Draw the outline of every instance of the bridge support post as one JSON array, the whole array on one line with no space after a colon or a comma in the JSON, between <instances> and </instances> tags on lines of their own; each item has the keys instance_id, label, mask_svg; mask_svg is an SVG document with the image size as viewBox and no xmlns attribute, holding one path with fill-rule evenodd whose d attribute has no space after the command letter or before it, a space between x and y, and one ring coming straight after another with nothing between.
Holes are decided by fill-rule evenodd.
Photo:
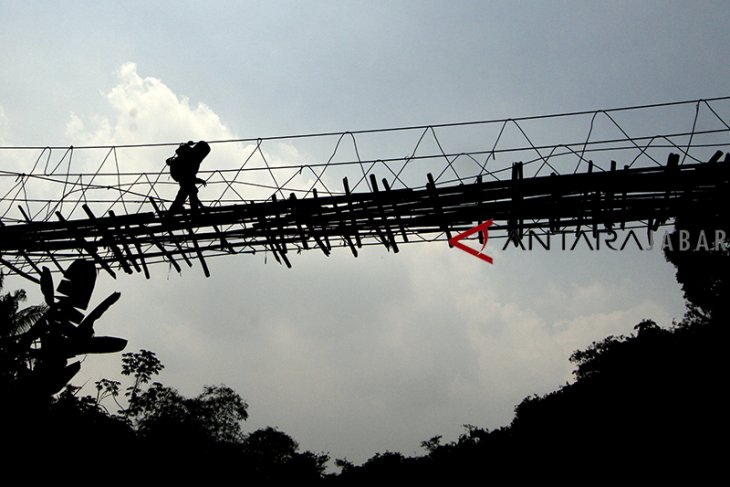
<instances>
[{"instance_id":1,"label":"bridge support post","mask_svg":"<svg viewBox=\"0 0 730 487\"><path fill-rule=\"evenodd\" d=\"M513 240L513 243L516 245L520 243L523 237L524 230L523 211L523 197L522 190L523 166L523 162L517 162L512 165L512 179L511 190L512 202L511 217L508 221L508 238Z\"/></svg>"}]
</instances>

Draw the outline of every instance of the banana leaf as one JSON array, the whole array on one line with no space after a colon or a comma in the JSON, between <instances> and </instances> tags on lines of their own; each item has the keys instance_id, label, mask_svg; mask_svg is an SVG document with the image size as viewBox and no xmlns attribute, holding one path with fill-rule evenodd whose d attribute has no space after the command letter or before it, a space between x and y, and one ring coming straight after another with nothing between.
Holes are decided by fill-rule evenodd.
<instances>
[{"instance_id":1,"label":"banana leaf","mask_svg":"<svg viewBox=\"0 0 730 487\"><path fill-rule=\"evenodd\" d=\"M119 300L121 293L115 292L110 295L93 310L87 314L86 318L79 324L79 333L83 336L93 336L93 326L96 320L100 318L107 309Z\"/></svg>"},{"instance_id":2,"label":"banana leaf","mask_svg":"<svg viewBox=\"0 0 730 487\"><path fill-rule=\"evenodd\" d=\"M71 357L77 355L96 353L115 353L124 349L127 344L127 340L123 338L102 336L103 337L93 337L83 340L75 340L70 343L66 353L67 357Z\"/></svg>"},{"instance_id":3,"label":"banana leaf","mask_svg":"<svg viewBox=\"0 0 730 487\"><path fill-rule=\"evenodd\" d=\"M87 309L95 284L97 273L95 266L93 262L79 259L72 262L65 272L62 280L57 289L57 293L66 296L70 305L83 310Z\"/></svg>"}]
</instances>

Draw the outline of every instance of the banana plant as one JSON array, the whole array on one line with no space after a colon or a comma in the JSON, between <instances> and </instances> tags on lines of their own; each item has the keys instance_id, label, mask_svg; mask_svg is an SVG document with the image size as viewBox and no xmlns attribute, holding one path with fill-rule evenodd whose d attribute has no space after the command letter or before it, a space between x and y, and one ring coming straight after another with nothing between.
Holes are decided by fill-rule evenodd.
<instances>
[{"instance_id":1,"label":"banana plant","mask_svg":"<svg viewBox=\"0 0 730 487\"><path fill-rule=\"evenodd\" d=\"M38 393L50 395L60 391L80 369L81 364L78 360L69 364L69 359L79 355L94 353L116 353L126 348L127 340L115 337L95 336L93 325L120 297L120 293L116 292L111 294L90 312L85 315L84 311L88 308L95 285L97 272L93 262L80 259L74 261L66 270L61 281L55 291L50 269L43 267L41 275L41 290L48 308L44 315L21 339L30 348L33 367L31 378L31 386Z\"/></svg>"}]
</instances>

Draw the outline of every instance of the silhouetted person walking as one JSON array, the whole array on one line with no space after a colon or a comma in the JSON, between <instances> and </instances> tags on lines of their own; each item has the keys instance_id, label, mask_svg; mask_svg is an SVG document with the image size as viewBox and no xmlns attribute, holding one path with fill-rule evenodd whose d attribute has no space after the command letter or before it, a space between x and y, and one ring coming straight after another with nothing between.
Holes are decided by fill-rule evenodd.
<instances>
[{"instance_id":1,"label":"silhouetted person walking","mask_svg":"<svg viewBox=\"0 0 730 487\"><path fill-rule=\"evenodd\" d=\"M191 209L202 208L202 204L197 196L198 190L196 186L198 184L206 185L205 181L197 177L197 173L200 167L202 160L207 156L210 151L210 146L204 141L200 141L196 143L191 141L180 145L176 150L176 154L165 161L170 167L170 174L174 180L179 183L180 188L176 197L169 210L169 211L174 212L182 210L185 201L189 196Z\"/></svg>"}]
</instances>

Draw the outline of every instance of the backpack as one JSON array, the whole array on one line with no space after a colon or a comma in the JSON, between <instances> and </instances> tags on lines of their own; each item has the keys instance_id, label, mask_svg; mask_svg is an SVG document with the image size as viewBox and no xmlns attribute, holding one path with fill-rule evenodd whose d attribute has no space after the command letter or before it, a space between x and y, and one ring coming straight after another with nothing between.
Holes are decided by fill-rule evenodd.
<instances>
[{"instance_id":1,"label":"backpack","mask_svg":"<svg viewBox=\"0 0 730 487\"><path fill-rule=\"evenodd\" d=\"M178 183L187 176L194 177L198 170L201 162L207 156L210 151L210 146L204 141L200 141L195 144L191 141L185 144L180 144L176 150L176 154L165 161L170 167L170 176Z\"/></svg>"}]
</instances>

